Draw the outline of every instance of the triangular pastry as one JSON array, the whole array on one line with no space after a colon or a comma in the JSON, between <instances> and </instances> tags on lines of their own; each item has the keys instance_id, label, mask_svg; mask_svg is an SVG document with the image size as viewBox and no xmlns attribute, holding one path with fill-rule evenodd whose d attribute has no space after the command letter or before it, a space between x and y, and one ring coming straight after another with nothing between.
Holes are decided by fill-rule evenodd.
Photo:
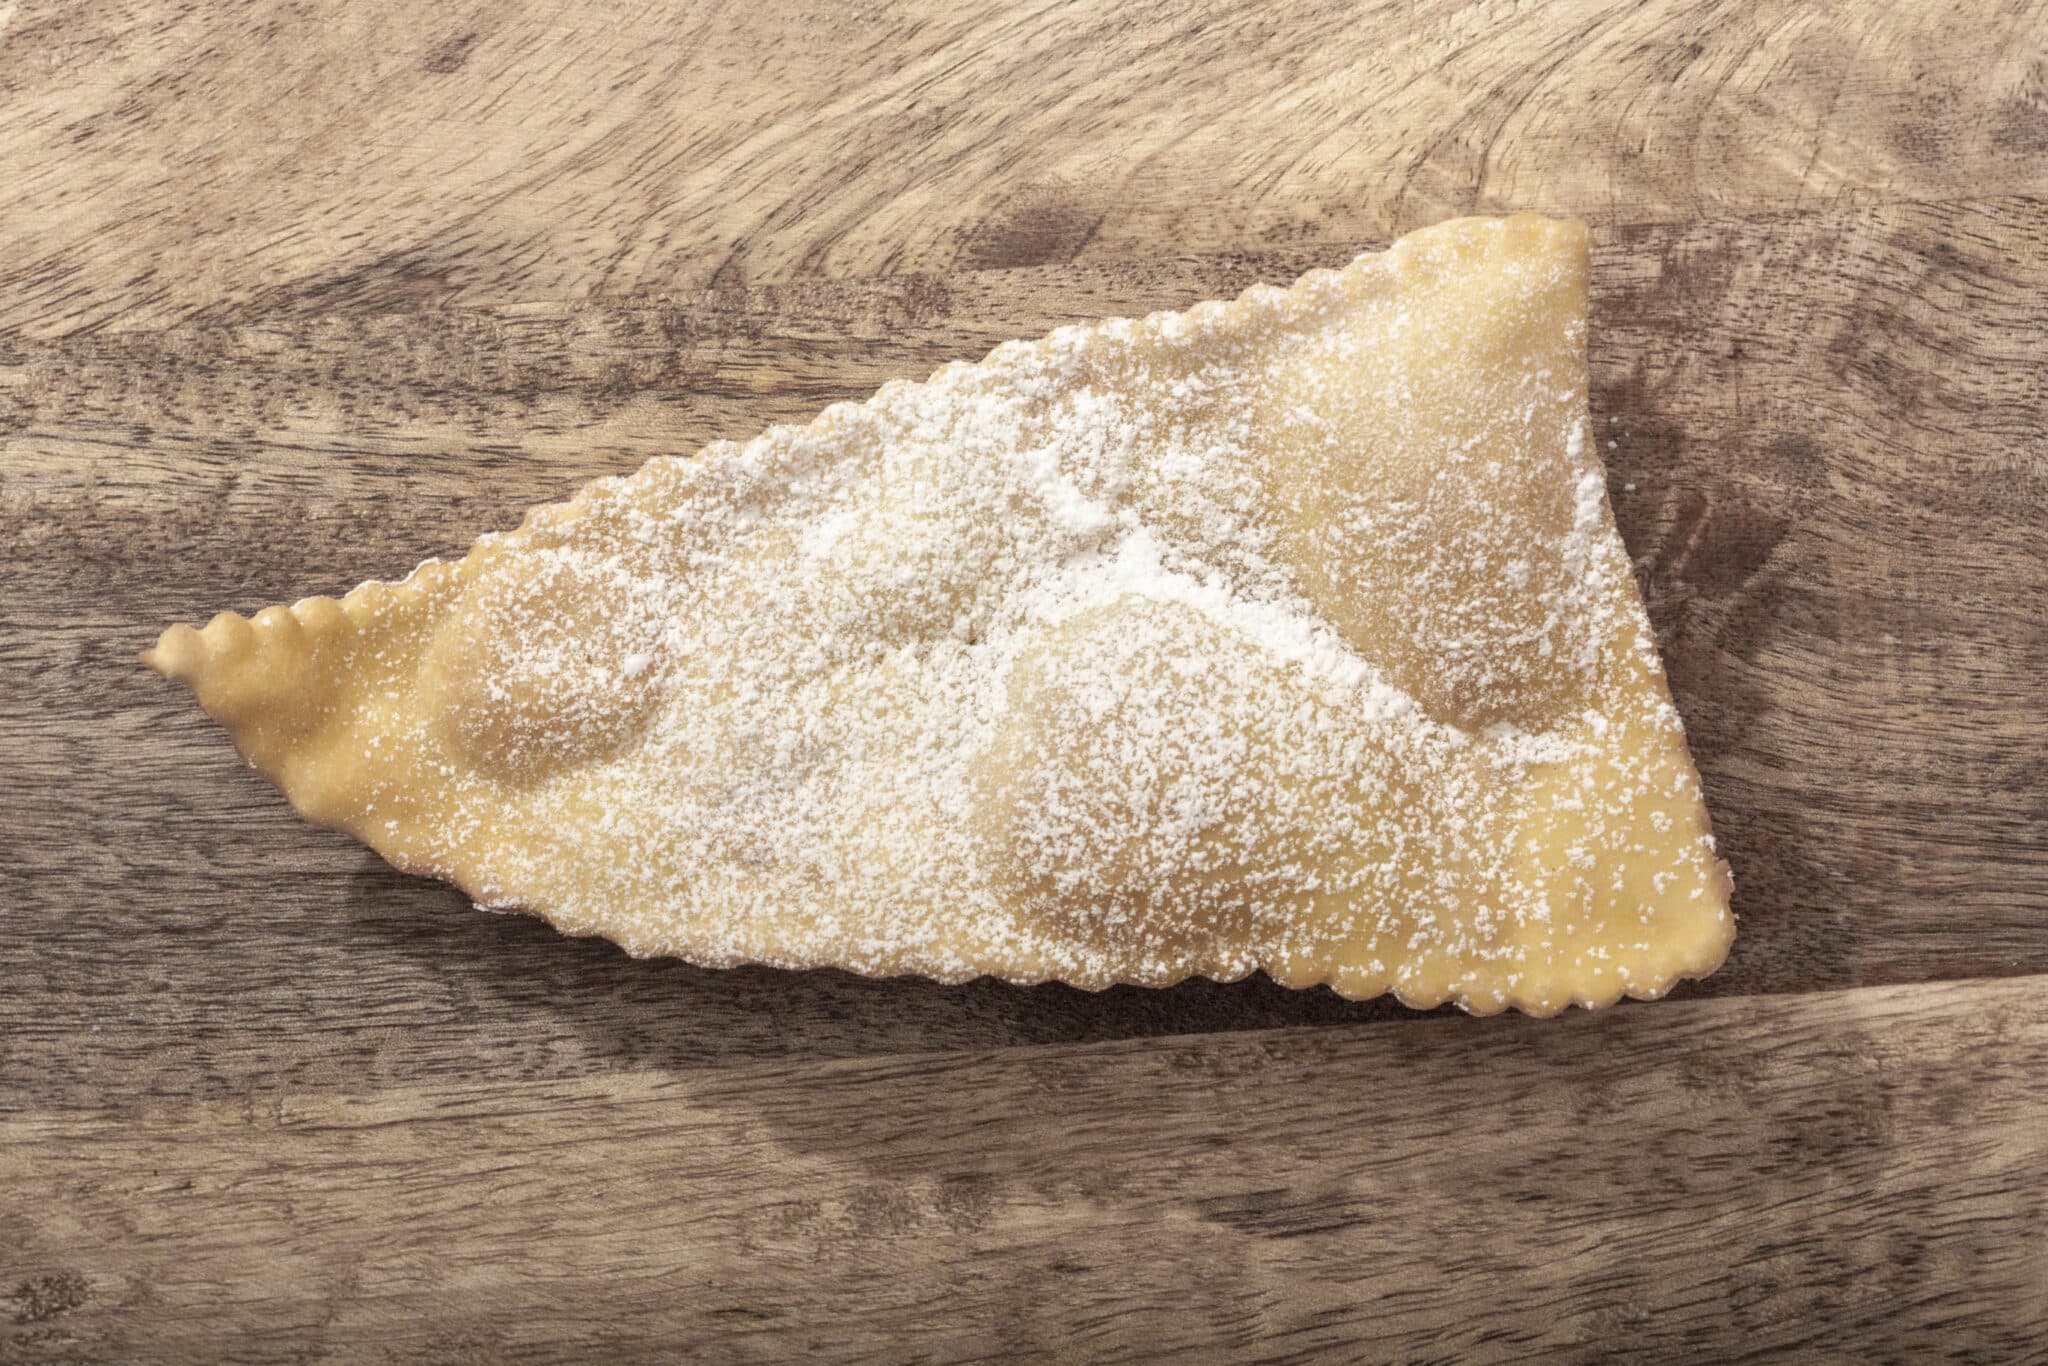
<instances>
[{"instance_id":1,"label":"triangular pastry","mask_svg":"<svg viewBox=\"0 0 2048 1366\"><path fill-rule=\"evenodd\" d=\"M183 682L306 818L356 835L401 868L453 880L483 907L532 910L570 934L602 934L636 955L1080 985L1237 978L1262 967L1280 982L1490 1012L1654 996L1721 963L1733 935L1729 884L1606 493L1586 405L1586 233L1581 225L1527 217L1446 222L1336 270L1185 311L1062 329L757 437L602 480L406 580L167 631L145 662Z\"/></svg>"}]
</instances>

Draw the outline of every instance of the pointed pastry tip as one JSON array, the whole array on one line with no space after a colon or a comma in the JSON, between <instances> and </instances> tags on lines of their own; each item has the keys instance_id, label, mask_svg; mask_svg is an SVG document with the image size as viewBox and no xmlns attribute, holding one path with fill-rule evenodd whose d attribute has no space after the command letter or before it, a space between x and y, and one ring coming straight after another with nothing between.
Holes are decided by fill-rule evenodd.
<instances>
[{"instance_id":1,"label":"pointed pastry tip","mask_svg":"<svg viewBox=\"0 0 2048 1366\"><path fill-rule=\"evenodd\" d=\"M164 630L154 645L140 652L137 657L140 663L168 680L191 684L202 664L206 651L201 633L188 625L179 623Z\"/></svg>"},{"instance_id":2,"label":"pointed pastry tip","mask_svg":"<svg viewBox=\"0 0 2048 1366\"><path fill-rule=\"evenodd\" d=\"M142 651L138 657L142 663L164 677L198 689L205 674L222 660L248 651L256 642L256 624L234 612L224 611L216 614L203 628L194 628L183 623L172 625L163 632L154 646Z\"/></svg>"}]
</instances>

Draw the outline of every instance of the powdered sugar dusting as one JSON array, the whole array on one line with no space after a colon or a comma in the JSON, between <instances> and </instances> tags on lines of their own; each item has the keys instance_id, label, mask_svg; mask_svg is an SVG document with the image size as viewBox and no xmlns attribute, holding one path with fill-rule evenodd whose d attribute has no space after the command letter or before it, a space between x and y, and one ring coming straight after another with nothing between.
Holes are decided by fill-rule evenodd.
<instances>
[{"instance_id":1,"label":"powdered sugar dusting","mask_svg":"<svg viewBox=\"0 0 2048 1366\"><path fill-rule=\"evenodd\" d=\"M1629 901L1626 952L1600 942L1639 880L1676 904L1715 875L1691 777L1585 431L1581 318L1568 298L1575 257L1530 229L1471 228L1223 304L1054 332L745 442L650 464L484 541L438 602L407 743L432 756L435 861L490 904L537 906L563 928L716 965L746 961L1100 984L1252 971L1497 1009L1668 979L1676 962ZM1623 871L1621 892L1597 891L1590 866ZM1492 326L1530 342L1472 346Z\"/></svg>"}]
</instances>

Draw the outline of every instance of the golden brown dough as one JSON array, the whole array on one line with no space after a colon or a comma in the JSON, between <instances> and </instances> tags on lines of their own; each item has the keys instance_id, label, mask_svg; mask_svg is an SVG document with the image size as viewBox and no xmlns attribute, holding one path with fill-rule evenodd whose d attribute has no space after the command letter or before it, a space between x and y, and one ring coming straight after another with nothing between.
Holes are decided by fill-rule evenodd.
<instances>
[{"instance_id":1,"label":"golden brown dough","mask_svg":"<svg viewBox=\"0 0 2048 1366\"><path fill-rule=\"evenodd\" d=\"M531 909L569 933L606 935L634 953L964 978L1153 984L1266 969L1282 982L1489 1012L1653 996L1719 965L1733 936L1729 886L1606 495L1585 408L1586 236L1580 225L1528 217L1443 223L1339 270L1182 312L1060 330L785 428L598 483L406 581L167 631L146 662L183 682L308 819L351 832L402 867L455 881L486 907Z\"/></svg>"}]
</instances>

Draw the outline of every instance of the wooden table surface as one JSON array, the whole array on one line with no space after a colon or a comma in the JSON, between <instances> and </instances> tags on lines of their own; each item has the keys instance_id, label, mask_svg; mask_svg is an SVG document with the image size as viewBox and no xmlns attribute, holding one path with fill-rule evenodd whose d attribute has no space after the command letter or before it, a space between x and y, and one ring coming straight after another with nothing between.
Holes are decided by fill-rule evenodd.
<instances>
[{"instance_id":1,"label":"wooden table surface","mask_svg":"<svg viewBox=\"0 0 2048 1366\"><path fill-rule=\"evenodd\" d=\"M709 1360L1746 1358L1776 1354L2048 1360L2048 42L2048 5L1935 3L1045 3L246 3L36 0L0 6L0 1088L0 1360L701 1359ZM1737 882L1742 934L1724 971L1656 1006L1484 1022L1247 983L1101 993L688 968L491 915L295 819L188 700L133 662L162 625L396 575L598 475L790 418L1064 321L1178 305L1330 264L1443 216L1523 208L1582 215L1596 228L1592 395L1615 499Z\"/></svg>"}]
</instances>

